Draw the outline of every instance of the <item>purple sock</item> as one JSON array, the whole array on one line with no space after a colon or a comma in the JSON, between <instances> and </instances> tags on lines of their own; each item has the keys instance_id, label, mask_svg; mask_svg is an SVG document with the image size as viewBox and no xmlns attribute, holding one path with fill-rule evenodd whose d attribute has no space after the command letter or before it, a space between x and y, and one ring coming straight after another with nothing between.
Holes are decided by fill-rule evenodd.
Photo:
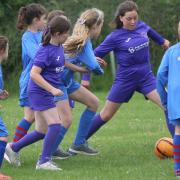
<instances>
[{"instance_id":1,"label":"purple sock","mask_svg":"<svg viewBox=\"0 0 180 180\"><path fill-rule=\"evenodd\" d=\"M56 142L60 132L61 125L59 124L52 124L48 126L48 130L45 137L43 145L42 154L40 158L39 163L42 164L50 160L51 158L52 151L55 143Z\"/></svg>"},{"instance_id":2,"label":"purple sock","mask_svg":"<svg viewBox=\"0 0 180 180\"><path fill-rule=\"evenodd\" d=\"M88 134L86 137L86 140L88 140L100 127L106 123L106 121L103 121L101 117L100 118L100 114L97 114L93 119L91 125L89 129Z\"/></svg>"},{"instance_id":3,"label":"purple sock","mask_svg":"<svg viewBox=\"0 0 180 180\"><path fill-rule=\"evenodd\" d=\"M172 125L174 124L170 124L168 116L168 112L166 111L164 111L165 116L166 120L166 124L170 133L173 139L175 131L175 126Z\"/></svg>"},{"instance_id":4,"label":"purple sock","mask_svg":"<svg viewBox=\"0 0 180 180\"><path fill-rule=\"evenodd\" d=\"M40 140L44 138L45 134L43 134L35 130L36 131L32 131L32 132L27 134L22 138L18 141L13 143L12 144L11 146L13 151L16 152L17 152L24 147L29 145Z\"/></svg>"}]
</instances>

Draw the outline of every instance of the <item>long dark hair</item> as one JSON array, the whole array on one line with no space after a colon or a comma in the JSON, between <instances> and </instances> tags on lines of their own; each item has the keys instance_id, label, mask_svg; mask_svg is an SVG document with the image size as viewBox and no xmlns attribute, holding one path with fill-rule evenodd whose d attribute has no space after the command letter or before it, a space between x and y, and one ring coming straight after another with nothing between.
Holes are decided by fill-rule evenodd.
<instances>
[{"instance_id":1,"label":"long dark hair","mask_svg":"<svg viewBox=\"0 0 180 180\"><path fill-rule=\"evenodd\" d=\"M66 17L60 16L55 16L55 17L51 19L49 23L48 23L46 28L46 32L44 32L42 40L42 44L45 45L49 44L51 37L51 35L53 35L58 32L61 33L61 34L66 32L69 31L70 27L71 27L70 22Z\"/></svg>"},{"instance_id":2,"label":"long dark hair","mask_svg":"<svg viewBox=\"0 0 180 180\"><path fill-rule=\"evenodd\" d=\"M18 18L17 20L16 27L21 30L25 28L27 26L31 24L34 18L41 18L42 15L46 14L46 10L45 7L40 4L35 3L31 3L33 4L30 4L24 7L21 7L18 14Z\"/></svg>"},{"instance_id":3,"label":"long dark hair","mask_svg":"<svg viewBox=\"0 0 180 180\"><path fill-rule=\"evenodd\" d=\"M110 23L110 26L113 28L122 28L123 24L120 20L119 16L124 16L126 12L133 11L134 9L137 13L138 11L138 7L136 3L131 0L127 0L123 2L119 4L119 5L116 11L114 20Z\"/></svg>"}]
</instances>

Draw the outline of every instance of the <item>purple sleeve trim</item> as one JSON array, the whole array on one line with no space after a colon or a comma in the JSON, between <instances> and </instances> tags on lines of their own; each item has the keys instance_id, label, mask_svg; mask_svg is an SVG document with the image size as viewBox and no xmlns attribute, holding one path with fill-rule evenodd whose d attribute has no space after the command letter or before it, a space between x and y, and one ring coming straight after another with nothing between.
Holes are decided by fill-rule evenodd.
<instances>
[{"instance_id":1,"label":"purple sleeve trim","mask_svg":"<svg viewBox=\"0 0 180 180\"><path fill-rule=\"evenodd\" d=\"M90 81L91 74L89 73L83 73L82 76L82 80L89 81Z\"/></svg>"}]
</instances>

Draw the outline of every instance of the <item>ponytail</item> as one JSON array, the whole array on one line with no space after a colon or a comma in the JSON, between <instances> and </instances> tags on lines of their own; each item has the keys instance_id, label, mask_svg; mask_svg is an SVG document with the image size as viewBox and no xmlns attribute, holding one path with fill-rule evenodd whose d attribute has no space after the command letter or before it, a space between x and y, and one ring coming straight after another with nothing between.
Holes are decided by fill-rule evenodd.
<instances>
[{"instance_id":1,"label":"ponytail","mask_svg":"<svg viewBox=\"0 0 180 180\"><path fill-rule=\"evenodd\" d=\"M21 7L18 14L18 18L17 20L16 27L21 30L25 28L26 26L31 25L34 18L36 18L40 19L42 15L46 14L46 9L40 4L33 3L31 4L30 4L24 7Z\"/></svg>"},{"instance_id":2,"label":"ponytail","mask_svg":"<svg viewBox=\"0 0 180 180\"><path fill-rule=\"evenodd\" d=\"M25 25L25 21L26 11L27 10L26 7L21 7L18 14L18 19L17 20L16 27L20 30L24 29Z\"/></svg>"},{"instance_id":3,"label":"ponytail","mask_svg":"<svg viewBox=\"0 0 180 180\"><path fill-rule=\"evenodd\" d=\"M51 37L50 27L48 26L47 26L44 31L43 33L42 40L42 45L46 45L49 44Z\"/></svg>"}]
</instances>

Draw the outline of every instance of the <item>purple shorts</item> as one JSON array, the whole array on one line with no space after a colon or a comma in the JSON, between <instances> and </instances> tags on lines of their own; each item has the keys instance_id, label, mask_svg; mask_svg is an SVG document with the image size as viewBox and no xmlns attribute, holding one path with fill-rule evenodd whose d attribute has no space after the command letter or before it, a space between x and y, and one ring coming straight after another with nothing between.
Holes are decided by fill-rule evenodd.
<instances>
[{"instance_id":1,"label":"purple shorts","mask_svg":"<svg viewBox=\"0 0 180 180\"><path fill-rule=\"evenodd\" d=\"M137 72L133 73L133 71L127 75L127 74L122 75L122 74L114 80L113 84L109 92L107 99L110 101L117 103L122 103L127 102L130 100L134 93L136 91L143 94L144 95L146 95L152 91L156 89L156 81L152 71L147 71L147 73L145 73L143 72L142 74L138 72L139 70Z\"/></svg>"},{"instance_id":2,"label":"purple shorts","mask_svg":"<svg viewBox=\"0 0 180 180\"><path fill-rule=\"evenodd\" d=\"M29 96L29 100L31 109L35 111L41 111L56 107L54 100L54 96L49 93L35 92L29 92L28 94Z\"/></svg>"}]
</instances>

